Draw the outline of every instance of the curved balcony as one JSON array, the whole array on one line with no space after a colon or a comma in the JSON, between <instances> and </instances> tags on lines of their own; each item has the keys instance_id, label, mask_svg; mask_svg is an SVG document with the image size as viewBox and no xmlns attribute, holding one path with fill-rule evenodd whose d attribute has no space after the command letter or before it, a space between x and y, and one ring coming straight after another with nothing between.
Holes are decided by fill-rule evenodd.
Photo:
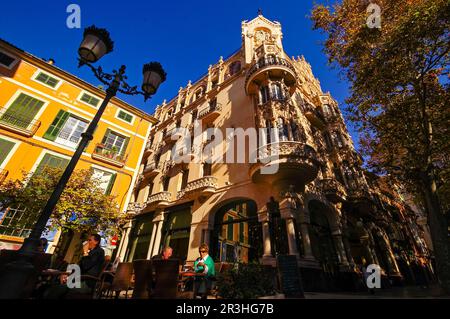
<instances>
[{"instance_id":1,"label":"curved balcony","mask_svg":"<svg viewBox=\"0 0 450 319\"><path fill-rule=\"evenodd\" d=\"M220 115L222 108L221 104L217 103L209 105L208 106L200 110L198 115L198 119L205 123L210 123L214 122L215 119L220 116Z\"/></svg>"},{"instance_id":2,"label":"curved balcony","mask_svg":"<svg viewBox=\"0 0 450 319\"><path fill-rule=\"evenodd\" d=\"M291 141L282 141L261 146L258 150L257 162L250 167L250 176L254 182L267 182L272 183L281 180L289 181L289 184L305 184L310 182L316 178L320 164L319 156L315 149L309 145L301 142Z\"/></svg>"},{"instance_id":3,"label":"curved balcony","mask_svg":"<svg viewBox=\"0 0 450 319\"><path fill-rule=\"evenodd\" d=\"M310 104L307 104L303 106L303 111L308 120L315 126L321 130L325 128L326 122L325 118L323 116L318 109L314 106Z\"/></svg>"},{"instance_id":4,"label":"curved balcony","mask_svg":"<svg viewBox=\"0 0 450 319\"><path fill-rule=\"evenodd\" d=\"M288 60L280 58L267 57L261 59L256 63L248 70L245 82L245 86L247 94L256 94L258 90L259 84L267 78L267 72L270 77L277 78L283 78L285 83L290 89L290 94L293 94L295 90L295 86L297 79L297 75L294 66Z\"/></svg>"},{"instance_id":5,"label":"curved balcony","mask_svg":"<svg viewBox=\"0 0 450 319\"><path fill-rule=\"evenodd\" d=\"M334 203L342 202L345 201L346 197L346 191L344 186L334 178L326 178L321 180L320 180L319 184L323 192L327 198L329 200Z\"/></svg>"},{"instance_id":6,"label":"curved balcony","mask_svg":"<svg viewBox=\"0 0 450 319\"><path fill-rule=\"evenodd\" d=\"M161 173L161 169L159 165L158 165L154 162L150 162L152 163L149 163L144 167L143 174L146 177L153 177Z\"/></svg>"},{"instance_id":7,"label":"curved balcony","mask_svg":"<svg viewBox=\"0 0 450 319\"><path fill-rule=\"evenodd\" d=\"M130 202L132 203L129 203L127 208L127 212L133 214L138 214L144 209L145 205L141 203L134 202Z\"/></svg>"},{"instance_id":8,"label":"curved balcony","mask_svg":"<svg viewBox=\"0 0 450 319\"><path fill-rule=\"evenodd\" d=\"M159 208L168 206L170 203L172 199L172 193L167 191L163 191L152 195L148 197L147 204L149 206L155 206Z\"/></svg>"},{"instance_id":9,"label":"curved balcony","mask_svg":"<svg viewBox=\"0 0 450 319\"><path fill-rule=\"evenodd\" d=\"M187 183L186 187L182 190L177 193L177 199L190 199L200 197L206 198L214 194L218 186L218 181L216 177L210 176L206 176Z\"/></svg>"},{"instance_id":10,"label":"curved balcony","mask_svg":"<svg viewBox=\"0 0 450 319\"><path fill-rule=\"evenodd\" d=\"M166 132L164 135L162 140L169 145L172 145L176 143L184 134L183 134L185 129L184 128L174 127Z\"/></svg>"}]
</instances>

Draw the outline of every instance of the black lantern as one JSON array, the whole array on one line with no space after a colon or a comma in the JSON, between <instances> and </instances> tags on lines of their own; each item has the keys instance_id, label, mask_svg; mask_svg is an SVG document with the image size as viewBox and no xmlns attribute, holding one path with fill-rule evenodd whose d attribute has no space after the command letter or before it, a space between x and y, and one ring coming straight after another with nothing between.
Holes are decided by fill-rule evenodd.
<instances>
[{"instance_id":1,"label":"black lantern","mask_svg":"<svg viewBox=\"0 0 450 319\"><path fill-rule=\"evenodd\" d=\"M150 95L155 94L160 84L166 80L166 73L163 69L160 63L156 62L151 62L144 65L143 70L143 79L142 90L146 93Z\"/></svg>"},{"instance_id":2,"label":"black lantern","mask_svg":"<svg viewBox=\"0 0 450 319\"><path fill-rule=\"evenodd\" d=\"M113 50L113 42L110 37L109 33L106 29L98 28L93 25L89 27L84 30L83 39L78 50L78 53L82 61L87 62L93 63L99 60L103 56Z\"/></svg>"}]
</instances>

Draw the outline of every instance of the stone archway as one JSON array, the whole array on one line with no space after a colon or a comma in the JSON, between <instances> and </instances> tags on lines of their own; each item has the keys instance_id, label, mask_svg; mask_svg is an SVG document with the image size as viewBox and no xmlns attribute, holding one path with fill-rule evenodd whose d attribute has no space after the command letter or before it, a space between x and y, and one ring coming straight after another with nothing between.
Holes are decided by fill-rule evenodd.
<instances>
[{"instance_id":1,"label":"stone archway","mask_svg":"<svg viewBox=\"0 0 450 319\"><path fill-rule=\"evenodd\" d=\"M254 260L258 260L262 255L262 238L261 225L258 220L257 210L257 206L254 200L246 198L235 198L224 201L218 204L210 215L213 220L213 227L210 237L210 253L214 260L218 262L242 262L246 263Z\"/></svg>"},{"instance_id":2,"label":"stone archway","mask_svg":"<svg viewBox=\"0 0 450 319\"><path fill-rule=\"evenodd\" d=\"M325 273L333 274L337 271L337 267L340 262L338 252L338 248L333 237L333 233L338 229L337 216L329 206L316 199L311 199L306 206L309 214L309 234L313 256L319 261Z\"/></svg>"}]
</instances>

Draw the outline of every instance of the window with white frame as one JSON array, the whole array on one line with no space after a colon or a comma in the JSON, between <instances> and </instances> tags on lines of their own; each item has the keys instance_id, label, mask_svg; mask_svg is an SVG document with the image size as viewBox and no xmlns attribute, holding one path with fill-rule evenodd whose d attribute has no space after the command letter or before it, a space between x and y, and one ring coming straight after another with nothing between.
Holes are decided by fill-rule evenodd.
<instances>
[{"instance_id":1,"label":"window with white frame","mask_svg":"<svg viewBox=\"0 0 450 319\"><path fill-rule=\"evenodd\" d=\"M119 110L117 114L117 118L122 119L122 120L131 124L133 121L133 115L130 114L122 110Z\"/></svg>"},{"instance_id":2,"label":"window with white frame","mask_svg":"<svg viewBox=\"0 0 450 319\"><path fill-rule=\"evenodd\" d=\"M81 139L81 134L87 129L88 123L87 121L79 118L63 110L60 110L57 115L55 119L52 123L49 128L46 132L43 137L50 140L54 141L60 144L75 148L78 144Z\"/></svg>"},{"instance_id":3,"label":"window with white frame","mask_svg":"<svg viewBox=\"0 0 450 319\"><path fill-rule=\"evenodd\" d=\"M99 187L103 190L105 194L109 194L111 191L115 180L116 174L114 173L103 170L94 167L92 168L93 172L92 178L93 178L99 181Z\"/></svg>"},{"instance_id":4,"label":"window with white frame","mask_svg":"<svg viewBox=\"0 0 450 319\"><path fill-rule=\"evenodd\" d=\"M95 96L89 94L84 92L79 99L83 102L95 107L96 107L99 105L100 101L100 99L95 97Z\"/></svg>"},{"instance_id":5,"label":"window with white frame","mask_svg":"<svg viewBox=\"0 0 450 319\"><path fill-rule=\"evenodd\" d=\"M108 129L103 139L102 145L103 144L105 149L110 150L114 150L116 154L123 154L126 150L127 145L129 140L129 138L121 135L113 131Z\"/></svg>"},{"instance_id":6,"label":"window with white frame","mask_svg":"<svg viewBox=\"0 0 450 319\"><path fill-rule=\"evenodd\" d=\"M52 88L56 88L57 86L60 82L60 80L48 74L43 72L39 72L35 78L36 81L43 83L43 84Z\"/></svg>"}]
</instances>

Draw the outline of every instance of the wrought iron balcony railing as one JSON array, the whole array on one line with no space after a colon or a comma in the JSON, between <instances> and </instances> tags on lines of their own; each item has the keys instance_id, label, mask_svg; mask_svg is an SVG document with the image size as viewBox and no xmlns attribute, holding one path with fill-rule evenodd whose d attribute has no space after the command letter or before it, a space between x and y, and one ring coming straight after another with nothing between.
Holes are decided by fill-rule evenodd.
<instances>
[{"instance_id":1,"label":"wrought iron balcony railing","mask_svg":"<svg viewBox=\"0 0 450 319\"><path fill-rule=\"evenodd\" d=\"M127 155L125 155L118 151L117 149L113 148L108 148L104 145L100 143L98 144L97 144L92 154L92 158L100 160L116 166L123 167L126 161L127 157Z\"/></svg>"},{"instance_id":2,"label":"wrought iron balcony railing","mask_svg":"<svg viewBox=\"0 0 450 319\"><path fill-rule=\"evenodd\" d=\"M13 132L29 137L34 135L41 124L41 121L33 119L27 119L24 115L16 113L5 108L1 108L0 111L0 127Z\"/></svg>"}]
</instances>

